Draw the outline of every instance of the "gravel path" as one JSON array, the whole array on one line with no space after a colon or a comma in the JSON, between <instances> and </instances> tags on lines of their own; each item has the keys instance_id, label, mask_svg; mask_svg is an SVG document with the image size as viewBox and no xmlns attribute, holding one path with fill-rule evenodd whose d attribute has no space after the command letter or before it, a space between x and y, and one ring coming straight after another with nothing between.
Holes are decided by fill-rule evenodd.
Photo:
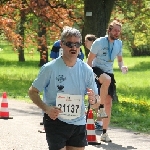
<instances>
[{"instance_id":1,"label":"gravel path","mask_svg":"<svg viewBox=\"0 0 150 150\"><path fill-rule=\"evenodd\" d=\"M10 116L14 117L12 118L14 119L3 120L5 119L0 119L0 150L48 150L48 147L45 138L45 133L39 133L38 130L43 130L43 126L39 125L42 120L42 115L41 110L37 108L34 104L29 104L22 101L12 100L8 100ZM134 150L132 149L141 150L150 150L150 135L143 134L131 132L128 131L123 129L114 128L110 128L108 131L109 135L112 139L113 143L103 143L102 141L101 145L94 146L96 145L90 145L85 148L85 150L98 150L96 149L103 150ZM97 139L101 138L99 137L101 133L102 132L96 132L97 136Z\"/></svg>"}]
</instances>

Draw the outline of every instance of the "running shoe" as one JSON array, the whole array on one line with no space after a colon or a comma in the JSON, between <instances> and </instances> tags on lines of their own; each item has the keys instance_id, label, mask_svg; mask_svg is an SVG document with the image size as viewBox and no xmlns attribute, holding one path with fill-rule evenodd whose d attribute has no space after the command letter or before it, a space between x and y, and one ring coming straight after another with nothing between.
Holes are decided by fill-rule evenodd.
<instances>
[{"instance_id":1,"label":"running shoe","mask_svg":"<svg viewBox=\"0 0 150 150\"><path fill-rule=\"evenodd\" d=\"M103 134L101 134L101 141L106 142L112 142L112 141L109 137L107 133Z\"/></svg>"}]
</instances>

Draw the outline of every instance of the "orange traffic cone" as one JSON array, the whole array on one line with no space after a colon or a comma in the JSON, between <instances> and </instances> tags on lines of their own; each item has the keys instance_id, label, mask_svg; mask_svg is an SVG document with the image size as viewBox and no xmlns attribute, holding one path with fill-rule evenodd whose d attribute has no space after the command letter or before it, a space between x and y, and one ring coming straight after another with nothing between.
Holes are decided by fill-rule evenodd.
<instances>
[{"instance_id":1,"label":"orange traffic cone","mask_svg":"<svg viewBox=\"0 0 150 150\"><path fill-rule=\"evenodd\" d=\"M99 145L102 143L98 143L96 137L95 129L93 115L93 111L90 109L87 115L88 115L87 118L86 131L87 129L87 140L89 145Z\"/></svg>"},{"instance_id":2,"label":"orange traffic cone","mask_svg":"<svg viewBox=\"0 0 150 150\"><path fill-rule=\"evenodd\" d=\"M8 104L7 97L7 93L5 92L3 92L1 105L0 114L0 119L12 119L12 117L9 117Z\"/></svg>"}]
</instances>

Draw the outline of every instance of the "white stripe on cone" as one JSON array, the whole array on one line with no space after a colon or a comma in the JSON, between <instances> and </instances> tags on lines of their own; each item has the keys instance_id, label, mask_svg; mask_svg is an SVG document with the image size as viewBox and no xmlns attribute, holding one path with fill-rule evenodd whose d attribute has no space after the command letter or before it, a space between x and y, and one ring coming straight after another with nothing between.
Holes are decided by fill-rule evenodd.
<instances>
[{"instance_id":1,"label":"white stripe on cone","mask_svg":"<svg viewBox=\"0 0 150 150\"><path fill-rule=\"evenodd\" d=\"M87 130L87 135L96 135L95 130Z\"/></svg>"},{"instance_id":2,"label":"white stripe on cone","mask_svg":"<svg viewBox=\"0 0 150 150\"><path fill-rule=\"evenodd\" d=\"M94 124L94 120L92 119L87 119L87 124Z\"/></svg>"},{"instance_id":3,"label":"white stripe on cone","mask_svg":"<svg viewBox=\"0 0 150 150\"><path fill-rule=\"evenodd\" d=\"M8 108L1 107L0 111L3 112L8 112Z\"/></svg>"},{"instance_id":4,"label":"white stripe on cone","mask_svg":"<svg viewBox=\"0 0 150 150\"><path fill-rule=\"evenodd\" d=\"M1 103L8 103L7 98L3 98Z\"/></svg>"}]
</instances>

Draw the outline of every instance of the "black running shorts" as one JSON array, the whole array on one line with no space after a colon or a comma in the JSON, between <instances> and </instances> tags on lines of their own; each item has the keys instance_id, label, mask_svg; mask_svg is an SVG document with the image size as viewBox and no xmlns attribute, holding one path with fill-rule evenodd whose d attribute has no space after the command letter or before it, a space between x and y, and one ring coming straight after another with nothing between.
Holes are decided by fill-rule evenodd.
<instances>
[{"instance_id":1,"label":"black running shorts","mask_svg":"<svg viewBox=\"0 0 150 150\"><path fill-rule=\"evenodd\" d=\"M59 120L60 119L53 120L46 114L44 114L44 126L46 134L46 138L49 148L49 150L58 150L66 146L80 147L84 147L87 146L86 131L86 126L84 125L78 125L68 124Z\"/></svg>"}]
</instances>

